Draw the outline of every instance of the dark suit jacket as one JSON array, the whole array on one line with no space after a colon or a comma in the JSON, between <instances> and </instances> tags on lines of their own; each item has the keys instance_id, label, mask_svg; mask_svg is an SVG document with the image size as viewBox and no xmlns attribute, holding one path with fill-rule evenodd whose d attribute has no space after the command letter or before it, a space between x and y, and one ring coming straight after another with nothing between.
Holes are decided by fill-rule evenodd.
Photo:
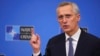
<instances>
[{"instance_id":1,"label":"dark suit jacket","mask_svg":"<svg viewBox=\"0 0 100 56\"><path fill-rule=\"evenodd\" d=\"M100 39L90 34L83 31L81 31L81 34L76 48L75 55L73 56L100 56ZM61 33L63 34L60 34L50 39L47 45L46 49L45 53L46 51L45 56L68 56L66 55L65 42L65 33ZM42 54L38 55L41 56L41 55Z\"/></svg>"}]
</instances>

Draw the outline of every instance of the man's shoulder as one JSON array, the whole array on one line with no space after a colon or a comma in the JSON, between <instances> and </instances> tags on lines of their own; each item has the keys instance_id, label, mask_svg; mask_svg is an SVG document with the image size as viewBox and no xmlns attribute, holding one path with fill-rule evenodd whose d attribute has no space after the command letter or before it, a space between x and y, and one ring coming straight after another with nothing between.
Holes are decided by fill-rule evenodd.
<instances>
[{"instance_id":1,"label":"man's shoulder","mask_svg":"<svg viewBox=\"0 0 100 56\"><path fill-rule=\"evenodd\" d=\"M59 34L58 34L52 37L50 40L57 40L63 38L61 37L65 37L65 33L61 33Z\"/></svg>"},{"instance_id":2,"label":"man's shoulder","mask_svg":"<svg viewBox=\"0 0 100 56\"><path fill-rule=\"evenodd\" d=\"M65 33L60 33L60 34L53 36L49 41L49 42L53 42L54 43L59 42L63 40L64 40L65 36Z\"/></svg>"},{"instance_id":3,"label":"man's shoulder","mask_svg":"<svg viewBox=\"0 0 100 56\"><path fill-rule=\"evenodd\" d=\"M99 40L100 42L100 38L90 33L84 32L82 30L82 34L81 35L86 38L93 41L94 39L94 41L98 41Z\"/></svg>"}]
</instances>

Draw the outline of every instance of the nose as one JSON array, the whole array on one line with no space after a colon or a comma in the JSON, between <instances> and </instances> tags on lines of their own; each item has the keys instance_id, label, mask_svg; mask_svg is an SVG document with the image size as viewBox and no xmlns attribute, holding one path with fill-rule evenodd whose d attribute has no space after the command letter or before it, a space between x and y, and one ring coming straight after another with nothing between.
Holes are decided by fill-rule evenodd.
<instances>
[{"instance_id":1,"label":"nose","mask_svg":"<svg viewBox=\"0 0 100 56\"><path fill-rule=\"evenodd\" d=\"M67 21L66 17L63 17L63 23L67 23Z\"/></svg>"}]
</instances>

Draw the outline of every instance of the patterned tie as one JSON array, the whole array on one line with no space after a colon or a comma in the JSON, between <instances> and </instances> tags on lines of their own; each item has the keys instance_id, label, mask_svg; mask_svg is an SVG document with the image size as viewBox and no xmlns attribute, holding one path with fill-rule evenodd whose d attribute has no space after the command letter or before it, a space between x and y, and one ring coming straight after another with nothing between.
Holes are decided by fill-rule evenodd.
<instances>
[{"instance_id":1,"label":"patterned tie","mask_svg":"<svg viewBox=\"0 0 100 56\"><path fill-rule=\"evenodd\" d=\"M70 37L68 38L69 42L69 49L68 56L73 56L73 44L72 43L73 39Z\"/></svg>"}]
</instances>

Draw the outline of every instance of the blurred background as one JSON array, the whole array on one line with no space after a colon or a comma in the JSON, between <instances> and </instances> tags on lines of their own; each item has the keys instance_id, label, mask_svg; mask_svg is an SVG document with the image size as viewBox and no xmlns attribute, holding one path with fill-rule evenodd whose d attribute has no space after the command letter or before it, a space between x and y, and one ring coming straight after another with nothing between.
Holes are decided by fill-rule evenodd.
<instances>
[{"instance_id":1,"label":"blurred background","mask_svg":"<svg viewBox=\"0 0 100 56\"><path fill-rule=\"evenodd\" d=\"M31 56L33 51L31 46L30 45L29 40L25 40L21 41L22 40L16 41L9 41L5 40L5 26L8 25L29 25L34 26L35 30L35 32L39 34L41 39L41 51L43 55L45 52L45 48L48 41L51 37L56 35L62 32L61 31L61 30L57 21L56 9L59 3L65 1L71 1L77 3L77 5L78 5L80 9L81 19L80 24L79 22L80 27L87 28L87 31L90 33L95 35L96 36L100 37L100 0L0 0L0 54L4 54L6 56Z\"/></svg>"}]
</instances>

